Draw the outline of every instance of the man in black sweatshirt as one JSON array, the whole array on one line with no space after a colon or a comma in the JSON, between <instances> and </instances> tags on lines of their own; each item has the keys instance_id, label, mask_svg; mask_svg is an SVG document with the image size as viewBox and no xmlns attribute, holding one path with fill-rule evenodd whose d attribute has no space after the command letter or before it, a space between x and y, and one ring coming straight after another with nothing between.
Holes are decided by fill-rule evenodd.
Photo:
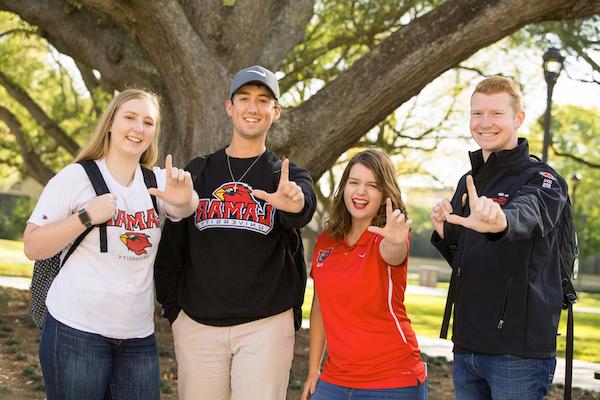
<instances>
[{"instance_id":1,"label":"man in black sweatshirt","mask_svg":"<svg viewBox=\"0 0 600 400\"><path fill-rule=\"evenodd\" d=\"M172 324L178 369L179 399L186 400L199 398L214 399L284 399L286 392L293 355L294 339L294 308L298 309L303 301L306 274L294 262L292 245L295 229L305 226L311 219L316 207L316 197L309 173L286 160L281 161L266 146L266 136L271 124L280 117L279 88L275 74L260 66L252 66L239 71L232 81L226 111L232 121L233 133L230 145L209 155L193 160L186 169L192 174L200 201L195 214L180 222L166 225L155 263L155 278L158 301L163 305L162 313Z\"/></svg>"},{"instance_id":2,"label":"man in black sweatshirt","mask_svg":"<svg viewBox=\"0 0 600 400\"><path fill-rule=\"evenodd\" d=\"M472 170L461 178L452 200L442 200L433 207L431 217L435 230L431 240L454 269L449 292L449 305L454 304L452 339L454 343L454 382L457 399L543 399L552 380L556 364L556 337L563 296L562 292L556 227L566 202L567 188L565 180L546 164L530 158L527 140L517 138L517 131L524 119L521 92L514 81L501 77L489 77L478 84L471 98L471 134L481 149L470 154ZM445 317L442 332L444 338L447 326ZM451 308L447 307L446 315L448 319Z\"/></svg>"}]
</instances>

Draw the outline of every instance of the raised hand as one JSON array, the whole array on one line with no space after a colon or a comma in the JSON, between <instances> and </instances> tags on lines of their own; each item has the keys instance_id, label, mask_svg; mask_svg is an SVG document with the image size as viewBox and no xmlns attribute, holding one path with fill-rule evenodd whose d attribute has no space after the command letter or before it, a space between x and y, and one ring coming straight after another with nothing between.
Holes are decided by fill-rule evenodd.
<instances>
[{"instance_id":1,"label":"raised hand","mask_svg":"<svg viewBox=\"0 0 600 400\"><path fill-rule=\"evenodd\" d=\"M279 210L292 213L299 213L304 207L305 201L304 194L300 186L296 184L296 182L289 180L289 159L283 159L280 177L276 193L268 193L262 190L256 189L251 192L255 197L269 203Z\"/></svg>"},{"instance_id":2,"label":"raised hand","mask_svg":"<svg viewBox=\"0 0 600 400\"><path fill-rule=\"evenodd\" d=\"M506 216L499 204L484 196L478 196L472 176L468 175L466 179L466 183L469 201L470 213L469 217L463 217L444 211L446 220L450 223L463 226L481 233L495 233L504 231L507 227L507 223Z\"/></svg>"},{"instance_id":3,"label":"raised hand","mask_svg":"<svg viewBox=\"0 0 600 400\"><path fill-rule=\"evenodd\" d=\"M430 217L434 228L440 237L443 238L444 236L444 227L445 215L453 212L452 206L448 199L445 198L438 201L431 210Z\"/></svg>"},{"instance_id":4,"label":"raised hand","mask_svg":"<svg viewBox=\"0 0 600 400\"><path fill-rule=\"evenodd\" d=\"M106 193L95 198L88 203L85 209L90 217L91 223L95 225L98 225L103 223L115 216L116 210L116 199L114 195L110 193Z\"/></svg>"},{"instance_id":5,"label":"raised hand","mask_svg":"<svg viewBox=\"0 0 600 400\"><path fill-rule=\"evenodd\" d=\"M189 205L193 197L193 185L190 173L184 170L172 166L172 157L170 154L166 156L165 164L166 176L166 184L164 192L156 188L149 188L147 192L161 199L165 202L175 207L185 207Z\"/></svg>"},{"instance_id":6,"label":"raised hand","mask_svg":"<svg viewBox=\"0 0 600 400\"><path fill-rule=\"evenodd\" d=\"M399 209L394 210L392 206L392 202L390 198L386 198L386 223L384 227L370 226L366 229L371 232L381 235L387 242L393 245L402 245L406 244L412 222L412 220L406 218Z\"/></svg>"}]
</instances>

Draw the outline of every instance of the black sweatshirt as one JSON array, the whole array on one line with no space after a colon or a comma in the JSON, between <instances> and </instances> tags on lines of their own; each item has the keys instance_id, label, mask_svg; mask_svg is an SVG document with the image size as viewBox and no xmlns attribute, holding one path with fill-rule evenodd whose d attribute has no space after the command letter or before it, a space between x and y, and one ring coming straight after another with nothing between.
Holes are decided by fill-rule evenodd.
<instances>
[{"instance_id":1,"label":"black sweatshirt","mask_svg":"<svg viewBox=\"0 0 600 400\"><path fill-rule=\"evenodd\" d=\"M266 151L244 177L239 179L257 158L240 159L229 157L235 182L231 177L224 148L208 156L203 172L194 179L194 188L200 196L199 206L193 215L177 223L166 223L155 262L155 281L158 301L163 305L163 314L172 324L181 308L196 322L216 326L231 326L271 316L303 303L304 285L287 251L285 228L301 228L310 221L316 207L316 197L309 172L290 163L290 180L300 185L305 197L305 207L297 214L282 212L252 196L251 189L261 189L271 193L276 191L280 175L273 170L278 159L270 150Z\"/></svg>"},{"instance_id":2,"label":"black sweatshirt","mask_svg":"<svg viewBox=\"0 0 600 400\"><path fill-rule=\"evenodd\" d=\"M501 205L507 219L508 226L505 232L497 234L485 234L445 222L443 239L434 231L431 241L452 266L455 282L455 303L452 339L455 345L455 352L474 352L490 354L505 354L536 359L555 356L557 329L560 317L562 298L559 257L555 228L566 202L567 188L564 179L544 163L530 159L527 140L521 138L516 149L493 152L484 164L481 150L470 153L473 176L478 195L493 199ZM461 199L466 190L465 175L461 179L451 202L455 213L469 216L468 202L462 210Z\"/></svg>"}]
</instances>

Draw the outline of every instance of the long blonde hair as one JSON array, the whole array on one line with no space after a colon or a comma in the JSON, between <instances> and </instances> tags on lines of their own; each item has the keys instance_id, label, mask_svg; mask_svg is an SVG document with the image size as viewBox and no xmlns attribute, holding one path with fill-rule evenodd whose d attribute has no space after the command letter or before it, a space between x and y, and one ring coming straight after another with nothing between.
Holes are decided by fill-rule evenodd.
<instances>
[{"instance_id":1,"label":"long blonde hair","mask_svg":"<svg viewBox=\"0 0 600 400\"><path fill-rule=\"evenodd\" d=\"M158 96L150 91L137 89L127 89L116 95L110 102L102 114L92 136L88 142L80 151L75 161L85 160L86 159L95 160L103 158L108 151L110 138L110 129L116 113L120 106L130 100L137 99L145 99L149 101L156 107L157 113L155 123L155 132L153 140L150 146L144 152L141 156L139 161L144 167L151 168L156 162L158 155L158 138L160 131L160 101Z\"/></svg>"},{"instance_id":2,"label":"long blonde hair","mask_svg":"<svg viewBox=\"0 0 600 400\"><path fill-rule=\"evenodd\" d=\"M394 209L400 209L403 214L408 218L406 208L401 195L401 191L396 178L395 169L391 160L388 155L381 151L374 149L367 149L354 155L349 162L344 171L339 185L336 190L332 207L331 206L330 216L325 223L326 230L336 239L343 239L350 229L352 223L352 219L350 214L346 207L344 200L344 189L347 183L352 166L356 164L361 164L370 170L375 177L378 189L382 192L383 199L390 198ZM385 202L380 207L377 214L372 220L371 225L383 227L386 221L386 207Z\"/></svg>"}]
</instances>

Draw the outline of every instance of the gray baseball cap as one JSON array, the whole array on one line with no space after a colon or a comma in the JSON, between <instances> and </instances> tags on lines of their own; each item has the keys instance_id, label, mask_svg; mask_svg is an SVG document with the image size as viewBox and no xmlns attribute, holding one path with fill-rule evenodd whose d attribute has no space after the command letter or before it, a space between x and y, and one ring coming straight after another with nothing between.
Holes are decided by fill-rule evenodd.
<instances>
[{"instance_id":1,"label":"gray baseball cap","mask_svg":"<svg viewBox=\"0 0 600 400\"><path fill-rule=\"evenodd\" d=\"M241 70L236 73L231 83L230 90L230 99L232 99L235 93L244 85L251 83L256 83L264 86L270 90L277 101L280 95L278 81L274 73L267 69L259 65L248 67Z\"/></svg>"}]
</instances>

